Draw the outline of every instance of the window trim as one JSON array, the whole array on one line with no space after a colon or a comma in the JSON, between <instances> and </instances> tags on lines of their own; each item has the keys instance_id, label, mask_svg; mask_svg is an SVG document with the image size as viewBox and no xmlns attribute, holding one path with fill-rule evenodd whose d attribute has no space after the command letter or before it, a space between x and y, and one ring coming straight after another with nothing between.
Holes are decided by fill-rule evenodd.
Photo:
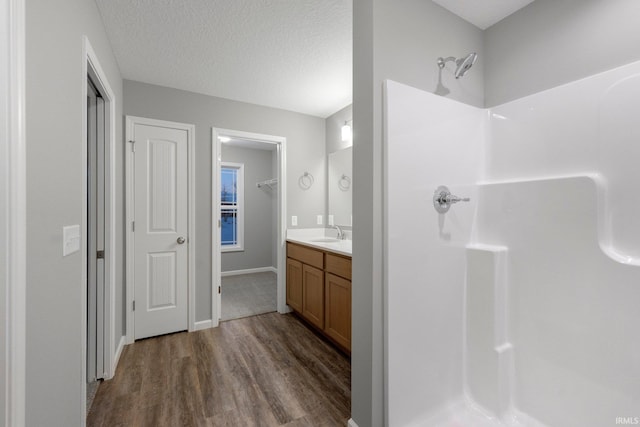
<instances>
[{"instance_id":1,"label":"window trim","mask_svg":"<svg viewBox=\"0 0 640 427\"><path fill-rule=\"evenodd\" d=\"M222 245L222 239L221 241L220 248L221 252L237 252L244 251L244 207L245 203L244 196L245 191L244 176L244 163L227 162L223 161L220 164L220 174L222 174L222 169L228 168L237 169L237 231L237 243L234 245ZM222 204L220 200L220 211L218 214L221 219ZM220 233L222 232L222 227L219 227ZM217 197L221 197L220 193Z\"/></svg>"}]
</instances>

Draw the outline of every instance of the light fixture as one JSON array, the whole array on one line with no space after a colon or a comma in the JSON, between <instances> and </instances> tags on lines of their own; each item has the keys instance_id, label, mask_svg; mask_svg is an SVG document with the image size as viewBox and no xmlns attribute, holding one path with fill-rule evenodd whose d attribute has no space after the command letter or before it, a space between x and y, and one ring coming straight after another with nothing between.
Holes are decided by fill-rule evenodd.
<instances>
[{"instance_id":1,"label":"light fixture","mask_svg":"<svg viewBox=\"0 0 640 427\"><path fill-rule=\"evenodd\" d=\"M223 136L219 136L218 138L220 142L225 143L229 142L232 139L229 137Z\"/></svg>"},{"instance_id":2,"label":"light fixture","mask_svg":"<svg viewBox=\"0 0 640 427\"><path fill-rule=\"evenodd\" d=\"M344 142L351 141L352 139L352 129L350 123L349 125L349 121L345 121L345 123L341 128L341 140Z\"/></svg>"}]
</instances>

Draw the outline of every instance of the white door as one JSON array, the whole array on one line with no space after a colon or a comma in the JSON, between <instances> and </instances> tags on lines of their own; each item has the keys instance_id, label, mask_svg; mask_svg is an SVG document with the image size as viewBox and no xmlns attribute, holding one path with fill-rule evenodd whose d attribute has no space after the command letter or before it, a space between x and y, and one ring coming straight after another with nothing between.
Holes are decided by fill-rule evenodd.
<instances>
[{"instance_id":1,"label":"white door","mask_svg":"<svg viewBox=\"0 0 640 427\"><path fill-rule=\"evenodd\" d=\"M134 241L134 281L135 285L134 338L139 339L188 329L188 258L189 254L188 217L188 146L189 136L187 130L165 126L134 123L133 129L134 153Z\"/></svg>"}]
</instances>

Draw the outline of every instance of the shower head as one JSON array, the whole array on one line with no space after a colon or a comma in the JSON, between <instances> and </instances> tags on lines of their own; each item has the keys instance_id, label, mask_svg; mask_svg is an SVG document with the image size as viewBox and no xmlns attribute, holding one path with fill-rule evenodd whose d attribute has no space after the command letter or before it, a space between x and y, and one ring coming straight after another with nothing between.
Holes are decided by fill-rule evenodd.
<instances>
[{"instance_id":1,"label":"shower head","mask_svg":"<svg viewBox=\"0 0 640 427\"><path fill-rule=\"evenodd\" d=\"M445 67L445 63L450 61L454 61L457 67L454 74L457 79L464 76L469 69L473 66L477 59L477 53L473 52L462 58L449 57L445 58L440 57L437 61L438 65L441 69Z\"/></svg>"},{"instance_id":2,"label":"shower head","mask_svg":"<svg viewBox=\"0 0 640 427\"><path fill-rule=\"evenodd\" d=\"M456 79L463 77L468 70L474 65L477 59L477 54L475 53L471 53L464 58L459 58L461 59L456 60L457 67L455 73Z\"/></svg>"}]
</instances>

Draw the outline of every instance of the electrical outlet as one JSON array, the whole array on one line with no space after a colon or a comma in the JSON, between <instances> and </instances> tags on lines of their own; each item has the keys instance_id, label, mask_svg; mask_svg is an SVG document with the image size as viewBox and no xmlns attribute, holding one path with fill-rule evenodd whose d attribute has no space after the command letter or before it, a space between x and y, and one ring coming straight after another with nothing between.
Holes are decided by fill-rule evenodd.
<instances>
[{"instance_id":1,"label":"electrical outlet","mask_svg":"<svg viewBox=\"0 0 640 427\"><path fill-rule=\"evenodd\" d=\"M330 226L334 226L334 215L328 215L328 225Z\"/></svg>"},{"instance_id":2,"label":"electrical outlet","mask_svg":"<svg viewBox=\"0 0 640 427\"><path fill-rule=\"evenodd\" d=\"M295 215L291 217L291 225L293 226L297 226L298 224L298 220L297 215L296 217Z\"/></svg>"},{"instance_id":3,"label":"electrical outlet","mask_svg":"<svg viewBox=\"0 0 640 427\"><path fill-rule=\"evenodd\" d=\"M323 223L323 215L317 215L317 225L322 225Z\"/></svg>"}]
</instances>

